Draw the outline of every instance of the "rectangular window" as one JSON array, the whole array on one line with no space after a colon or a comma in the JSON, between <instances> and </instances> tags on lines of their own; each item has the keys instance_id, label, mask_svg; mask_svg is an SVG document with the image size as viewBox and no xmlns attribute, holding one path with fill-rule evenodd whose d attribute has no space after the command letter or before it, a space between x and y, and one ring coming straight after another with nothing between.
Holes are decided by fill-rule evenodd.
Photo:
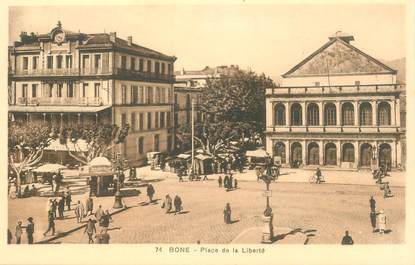
<instances>
[{"instance_id":1,"label":"rectangular window","mask_svg":"<svg viewBox=\"0 0 415 265\"><path fill-rule=\"evenodd\" d=\"M166 122L167 128L170 128L171 126L171 112L167 112L166 115Z\"/></svg>"},{"instance_id":2,"label":"rectangular window","mask_svg":"<svg viewBox=\"0 0 415 265\"><path fill-rule=\"evenodd\" d=\"M37 96L37 84L32 84L32 98L36 98Z\"/></svg>"},{"instance_id":3,"label":"rectangular window","mask_svg":"<svg viewBox=\"0 0 415 265\"><path fill-rule=\"evenodd\" d=\"M176 92L174 95L174 104L177 104L178 102L178 95Z\"/></svg>"},{"instance_id":4,"label":"rectangular window","mask_svg":"<svg viewBox=\"0 0 415 265\"><path fill-rule=\"evenodd\" d=\"M122 85L121 88L121 104L126 104L127 100L127 89L125 85Z\"/></svg>"},{"instance_id":5,"label":"rectangular window","mask_svg":"<svg viewBox=\"0 0 415 265\"><path fill-rule=\"evenodd\" d=\"M121 115L121 127L123 127L127 124L126 119L126 115L127 114L123 113Z\"/></svg>"},{"instance_id":6,"label":"rectangular window","mask_svg":"<svg viewBox=\"0 0 415 265\"><path fill-rule=\"evenodd\" d=\"M152 71L151 66L152 68L152 64L151 60L147 60L147 72L150 73L152 72L151 69Z\"/></svg>"},{"instance_id":7,"label":"rectangular window","mask_svg":"<svg viewBox=\"0 0 415 265\"><path fill-rule=\"evenodd\" d=\"M144 91L144 87L140 87L140 91L139 102L143 104L144 102L145 104Z\"/></svg>"},{"instance_id":8,"label":"rectangular window","mask_svg":"<svg viewBox=\"0 0 415 265\"><path fill-rule=\"evenodd\" d=\"M160 103L163 103L161 104L165 103L166 93L166 89L165 88L161 88L161 99Z\"/></svg>"},{"instance_id":9,"label":"rectangular window","mask_svg":"<svg viewBox=\"0 0 415 265\"><path fill-rule=\"evenodd\" d=\"M72 68L72 55L66 55L66 68Z\"/></svg>"},{"instance_id":10,"label":"rectangular window","mask_svg":"<svg viewBox=\"0 0 415 265\"><path fill-rule=\"evenodd\" d=\"M139 59L139 71L142 72L144 71L144 60L143 59Z\"/></svg>"},{"instance_id":11,"label":"rectangular window","mask_svg":"<svg viewBox=\"0 0 415 265\"><path fill-rule=\"evenodd\" d=\"M27 84L22 84L22 96L23 98L27 98L27 94L28 86Z\"/></svg>"},{"instance_id":12,"label":"rectangular window","mask_svg":"<svg viewBox=\"0 0 415 265\"><path fill-rule=\"evenodd\" d=\"M90 63L89 62L89 55L83 55L82 67L85 68L89 68Z\"/></svg>"},{"instance_id":13,"label":"rectangular window","mask_svg":"<svg viewBox=\"0 0 415 265\"><path fill-rule=\"evenodd\" d=\"M39 57L38 56L34 56L32 59L32 69L37 69L38 67L37 68L38 64L38 59Z\"/></svg>"},{"instance_id":14,"label":"rectangular window","mask_svg":"<svg viewBox=\"0 0 415 265\"><path fill-rule=\"evenodd\" d=\"M164 128L165 126L165 112L160 112L160 128Z\"/></svg>"},{"instance_id":15,"label":"rectangular window","mask_svg":"<svg viewBox=\"0 0 415 265\"><path fill-rule=\"evenodd\" d=\"M160 73L160 63L159 62L155 62L155 73L158 74Z\"/></svg>"},{"instance_id":16,"label":"rectangular window","mask_svg":"<svg viewBox=\"0 0 415 265\"><path fill-rule=\"evenodd\" d=\"M94 57L94 67L97 68L101 68L101 55L99 54L95 54Z\"/></svg>"},{"instance_id":17,"label":"rectangular window","mask_svg":"<svg viewBox=\"0 0 415 265\"><path fill-rule=\"evenodd\" d=\"M94 86L94 97L97 98L100 96L100 83L95 83Z\"/></svg>"},{"instance_id":18,"label":"rectangular window","mask_svg":"<svg viewBox=\"0 0 415 265\"><path fill-rule=\"evenodd\" d=\"M166 71L165 67L165 63L162 63L161 66L161 72L164 76L165 73L165 69Z\"/></svg>"},{"instance_id":19,"label":"rectangular window","mask_svg":"<svg viewBox=\"0 0 415 265\"><path fill-rule=\"evenodd\" d=\"M53 84L49 84L48 87L48 97L52 97L53 95Z\"/></svg>"},{"instance_id":20,"label":"rectangular window","mask_svg":"<svg viewBox=\"0 0 415 265\"><path fill-rule=\"evenodd\" d=\"M131 57L130 62L130 68L131 70L135 70L135 58L133 57Z\"/></svg>"},{"instance_id":21,"label":"rectangular window","mask_svg":"<svg viewBox=\"0 0 415 265\"><path fill-rule=\"evenodd\" d=\"M155 128L159 128L159 112L155 112Z\"/></svg>"},{"instance_id":22,"label":"rectangular window","mask_svg":"<svg viewBox=\"0 0 415 265\"><path fill-rule=\"evenodd\" d=\"M157 133L154 137L154 151L158 152L159 150L159 136Z\"/></svg>"},{"instance_id":23,"label":"rectangular window","mask_svg":"<svg viewBox=\"0 0 415 265\"><path fill-rule=\"evenodd\" d=\"M157 87L156 90L156 99L155 103L161 103L161 92L159 87Z\"/></svg>"},{"instance_id":24,"label":"rectangular window","mask_svg":"<svg viewBox=\"0 0 415 265\"><path fill-rule=\"evenodd\" d=\"M82 96L83 97L85 97L83 98L87 97L88 92L88 88L89 84L87 83L83 83Z\"/></svg>"},{"instance_id":25,"label":"rectangular window","mask_svg":"<svg viewBox=\"0 0 415 265\"><path fill-rule=\"evenodd\" d=\"M53 56L47 56L47 69L52 69L53 67Z\"/></svg>"},{"instance_id":26,"label":"rectangular window","mask_svg":"<svg viewBox=\"0 0 415 265\"><path fill-rule=\"evenodd\" d=\"M132 131L136 131L136 116L135 112L132 112L131 115L131 129Z\"/></svg>"},{"instance_id":27,"label":"rectangular window","mask_svg":"<svg viewBox=\"0 0 415 265\"><path fill-rule=\"evenodd\" d=\"M63 56L59 55L57 57L56 55L57 64L57 68L60 69L62 68Z\"/></svg>"},{"instance_id":28,"label":"rectangular window","mask_svg":"<svg viewBox=\"0 0 415 265\"><path fill-rule=\"evenodd\" d=\"M126 69L126 56L121 56L121 69Z\"/></svg>"},{"instance_id":29,"label":"rectangular window","mask_svg":"<svg viewBox=\"0 0 415 265\"><path fill-rule=\"evenodd\" d=\"M144 137L139 137L138 140L138 154L143 154L144 152Z\"/></svg>"},{"instance_id":30,"label":"rectangular window","mask_svg":"<svg viewBox=\"0 0 415 265\"><path fill-rule=\"evenodd\" d=\"M140 131L144 129L144 113L140 113L139 116L139 129Z\"/></svg>"},{"instance_id":31,"label":"rectangular window","mask_svg":"<svg viewBox=\"0 0 415 265\"><path fill-rule=\"evenodd\" d=\"M149 104L153 104L154 98L153 91L153 87L148 87L147 90L147 103Z\"/></svg>"},{"instance_id":32,"label":"rectangular window","mask_svg":"<svg viewBox=\"0 0 415 265\"><path fill-rule=\"evenodd\" d=\"M137 104L139 103L138 100L138 86L133 86L131 87L132 93L132 102L133 104Z\"/></svg>"},{"instance_id":33,"label":"rectangular window","mask_svg":"<svg viewBox=\"0 0 415 265\"><path fill-rule=\"evenodd\" d=\"M150 112L148 113L147 114L147 128L149 131L152 127L152 113Z\"/></svg>"},{"instance_id":34,"label":"rectangular window","mask_svg":"<svg viewBox=\"0 0 415 265\"><path fill-rule=\"evenodd\" d=\"M71 82L67 84L67 97L70 98L74 97L74 91L73 82L72 84Z\"/></svg>"},{"instance_id":35,"label":"rectangular window","mask_svg":"<svg viewBox=\"0 0 415 265\"><path fill-rule=\"evenodd\" d=\"M60 97L58 98L62 97L63 84L62 83L58 83L57 86L57 97Z\"/></svg>"},{"instance_id":36,"label":"rectangular window","mask_svg":"<svg viewBox=\"0 0 415 265\"><path fill-rule=\"evenodd\" d=\"M23 57L23 62L22 69L24 70L28 70L28 57Z\"/></svg>"},{"instance_id":37,"label":"rectangular window","mask_svg":"<svg viewBox=\"0 0 415 265\"><path fill-rule=\"evenodd\" d=\"M172 65L173 64L168 64L168 75L172 75L173 70Z\"/></svg>"}]
</instances>

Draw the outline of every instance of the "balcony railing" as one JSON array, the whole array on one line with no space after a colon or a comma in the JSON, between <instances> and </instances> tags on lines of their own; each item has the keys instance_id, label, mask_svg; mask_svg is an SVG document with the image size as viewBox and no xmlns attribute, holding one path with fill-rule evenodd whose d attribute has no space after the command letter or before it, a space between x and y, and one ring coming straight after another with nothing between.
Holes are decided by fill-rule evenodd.
<instances>
[{"instance_id":1,"label":"balcony railing","mask_svg":"<svg viewBox=\"0 0 415 265\"><path fill-rule=\"evenodd\" d=\"M67 68L57 69L53 68L55 69L34 69L22 70L18 70L13 73L16 76L68 76L79 75L79 70L77 69Z\"/></svg>"},{"instance_id":2,"label":"balcony railing","mask_svg":"<svg viewBox=\"0 0 415 265\"><path fill-rule=\"evenodd\" d=\"M141 72L133 70L121 68L116 68L114 72L115 74L120 75L138 78L145 81L149 81L174 82L175 80L175 76L173 75L163 74L157 73Z\"/></svg>"},{"instance_id":3,"label":"balcony railing","mask_svg":"<svg viewBox=\"0 0 415 265\"><path fill-rule=\"evenodd\" d=\"M266 95L270 96L277 95L289 95L312 94L336 94L359 93L373 93L392 92L396 92L401 91L404 85L398 84L381 84L377 85L353 85L331 86L301 86L266 88Z\"/></svg>"},{"instance_id":4,"label":"balcony railing","mask_svg":"<svg viewBox=\"0 0 415 265\"><path fill-rule=\"evenodd\" d=\"M103 105L103 101L101 97L81 98L73 98L65 97L59 98L53 97L49 98L45 98L41 97L43 98L18 98L17 103L17 105L40 106L50 105L67 106L101 106Z\"/></svg>"}]
</instances>

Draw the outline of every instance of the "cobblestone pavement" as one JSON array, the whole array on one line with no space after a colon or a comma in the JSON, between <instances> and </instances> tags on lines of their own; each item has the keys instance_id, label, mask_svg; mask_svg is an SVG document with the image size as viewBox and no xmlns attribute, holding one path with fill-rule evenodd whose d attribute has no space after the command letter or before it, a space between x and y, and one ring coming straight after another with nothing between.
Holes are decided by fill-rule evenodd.
<instances>
[{"instance_id":1,"label":"cobblestone pavement","mask_svg":"<svg viewBox=\"0 0 415 265\"><path fill-rule=\"evenodd\" d=\"M265 198L262 194L265 184L242 179L239 183L239 189L227 192L222 188L218 188L216 180L210 175L210 181L184 182L180 184L174 174L156 171L147 175L141 172L141 176L144 180L151 181L156 191L155 198L162 199L167 193L174 197L177 193L183 199L184 214L165 214L160 202L142 207L142 203L147 201L145 194L145 186L140 187L141 195L123 199L131 208L114 216L110 228L111 243L197 243L229 243L245 229L263 225L260 218L265 206ZM308 235L308 244L339 244L345 230L349 230L356 244L365 244L404 243L405 200L405 189L398 187L393 188L394 197L384 199L378 187L374 185L341 185L326 183L320 185L279 181L271 184L272 193L271 204L274 214L274 226L299 228ZM36 228L35 240L43 239L42 233L47 229L46 198L28 198L26 199L9 200L9 227L13 232L17 219L25 219L30 215L35 218ZM377 201L377 208L384 210L388 220L387 228L391 230L387 235L372 234L369 217L369 197L372 193ZM87 243L87 238L81 230L53 241L53 243ZM66 231L77 225L73 212L65 212L71 219L56 222L57 231ZM223 223L223 208L228 201L232 208L232 218L235 222L229 226ZM114 197L95 198L95 207L101 203L104 209L111 209ZM84 202L87 195L74 195L74 204L80 197Z\"/></svg>"}]
</instances>

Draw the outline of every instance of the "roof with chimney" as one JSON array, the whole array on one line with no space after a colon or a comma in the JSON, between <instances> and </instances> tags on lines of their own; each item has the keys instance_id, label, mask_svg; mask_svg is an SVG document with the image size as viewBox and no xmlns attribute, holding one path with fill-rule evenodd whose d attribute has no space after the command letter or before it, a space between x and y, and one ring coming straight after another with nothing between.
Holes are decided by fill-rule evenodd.
<instances>
[{"instance_id":1,"label":"roof with chimney","mask_svg":"<svg viewBox=\"0 0 415 265\"><path fill-rule=\"evenodd\" d=\"M393 69L350 44L354 39L352 35L339 31L329 37L329 41L320 48L284 74L281 76L285 78L296 77L316 76L339 75L374 74L396 74L397 71Z\"/></svg>"},{"instance_id":2,"label":"roof with chimney","mask_svg":"<svg viewBox=\"0 0 415 265\"><path fill-rule=\"evenodd\" d=\"M62 28L62 24L58 22L57 26L52 29L49 33L41 34L36 34L32 33L29 35L25 32L21 32L21 41L15 42L14 46L17 48L28 48L40 46L40 42L53 42L56 33L63 32L67 41L68 40L79 41L79 48L98 48L103 47L119 49L128 52L136 53L140 55L170 61L175 61L177 58L173 56L169 56L151 49L139 45L117 37L115 32L109 34L107 33L96 33L88 34L70 31ZM132 37L130 37L132 41Z\"/></svg>"}]
</instances>

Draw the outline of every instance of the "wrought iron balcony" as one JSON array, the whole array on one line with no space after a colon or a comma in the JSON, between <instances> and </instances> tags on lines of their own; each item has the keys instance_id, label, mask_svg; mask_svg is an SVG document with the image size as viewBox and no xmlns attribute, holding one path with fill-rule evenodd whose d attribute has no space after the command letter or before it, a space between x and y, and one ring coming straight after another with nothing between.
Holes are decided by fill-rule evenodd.
<instances>
[{"instance_id":1,"label":"wrought iron balcony","mask_svg":"<svg viewBox=\"0 0 415 265\"><path fill-rule=\"evenodd\" d=\"M50 97L28 98L21 98L23 97L17 99L17 105L21 105L42 106L46 105L69 106L101 106L103 105L103 101L101 97L82 98L60 97L62 98L56 97Z\"/></svg>"}]
</instances>

